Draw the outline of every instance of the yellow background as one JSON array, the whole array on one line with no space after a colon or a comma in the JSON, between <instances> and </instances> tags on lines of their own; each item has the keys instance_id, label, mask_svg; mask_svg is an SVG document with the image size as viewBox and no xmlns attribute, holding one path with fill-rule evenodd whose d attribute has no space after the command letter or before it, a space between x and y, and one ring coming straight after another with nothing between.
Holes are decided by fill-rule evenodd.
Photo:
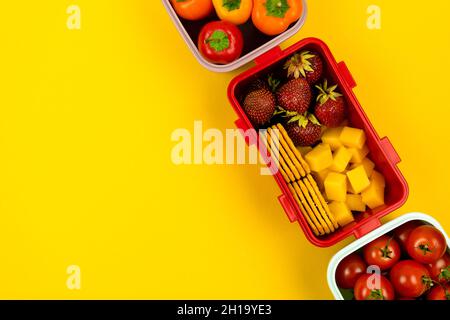
<instances>
[{"instance_id":1,"label":"yellow background","mask_svg":"<svg viewBox=\"0 0 450 320\"><path fill-rule=\"evenodd\" d=\"M179 298L332 299L326 281L326 267L331 256L352 239L328 249L319 249L308 243L298 225L290 225L276 197L280 192L273 178L260 176L256 166L176 166L171 163L171 132L178 127L192 129L194 120L204 120L204 128L232 128L236 116L226 100L226 88L231 78L244 69L227 74L214 74L200 66L185 45L159 1L130 0L4 1L0 11L1 71L0 98L0 298ZM448 119L450 115L448 92L450 33L448 26L449 1L432 2L376 0L309 0L309 15L305 27L283 46L309 36L319 37L329 44L337 59L346 61L358 84L355 92L379 134L388 136L403 159L400 168L408 181L411 192L407 204L387 218L393 218L407 212L422 211L434 216L449 231L448 192L450 188ZM371 4L381 5L383 29L373 32L366 27L367 7ZM68 30L66 8L72 4L80 5L83 27L78 31ZM82 290L68 290L66 268L70 265L81 266Z\"/></svg>"}]
</instances>

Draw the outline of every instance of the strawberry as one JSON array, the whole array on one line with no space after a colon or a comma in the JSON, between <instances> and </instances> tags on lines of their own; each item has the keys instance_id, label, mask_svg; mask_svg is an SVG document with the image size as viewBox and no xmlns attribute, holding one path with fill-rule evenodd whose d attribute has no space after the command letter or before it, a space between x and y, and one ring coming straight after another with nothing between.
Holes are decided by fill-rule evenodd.
<instances>
[{"instance_id":1,"label":"strawberry","mask_svg":"<svg viewBox=\"0 0 450 320\"><path fill-rule=\"evenodd\" d=\"M296 146L311 146L320 140L322 132L322 126L313 114L307 112L302 115L297 115L291 118L288 122L286 126L287 131L289 136L292 140Z\"/></svg>"},{"instance_id":2,"label":"strawberry","mask_svg":"<svg viewBox=\"0 0 450 320\"><path fill-rule=\"evenodd\" d=\"M284 69L287 69L287 76L291 78L297 78L301 77L307 80L308 84L312 85L318 82L322 76L323 72L323 64L322 60L318 54L313 52L307 51L303 51L298 54L295 54L288 59L284 66Z\"/></svg>"},{"instance_id":3,"label":"strawberry","mask_svg":"<svg viewBox=\"0 0 450 320\"><path fill-rule=\"evenodd\" d=\"M243 105L244 110L251 122L257 127L259 127L269 122L273 115L275 111L276 106L276 102L274 94L267 89L262 89L253 91L248 94L245 99Z\"/></svg>"},{"instance_id":4,"label":"strawberry","mask_svg":"<svg viewBox=\"0 0 450 320\"><path fill-rule=\"evenodd\" d=\"M296 112L299 114L304 114L308 109L312 99L312 92L310 87L307 81L303 78L299 78L290 80L279 89L276 94L279 105L285 110L290 111Z\"/></svg>"},{"instance_id":5,"label":"strawberry","mask_svg":"<svg viewBox=\"0 0 450 320\"><path fill-rule=\"evenodd\" d=\"M316 87L320 92L316 100L316 104L314 110L314 114L320 121L324 125L328 127L337 127L344 121L346 113L346 105L344 100L342 94L335 92L337 85L331 86L333 87L328 87L327 80L324 80L324 84L322 86L318 85Z\"/></svg>"}]
</instances>

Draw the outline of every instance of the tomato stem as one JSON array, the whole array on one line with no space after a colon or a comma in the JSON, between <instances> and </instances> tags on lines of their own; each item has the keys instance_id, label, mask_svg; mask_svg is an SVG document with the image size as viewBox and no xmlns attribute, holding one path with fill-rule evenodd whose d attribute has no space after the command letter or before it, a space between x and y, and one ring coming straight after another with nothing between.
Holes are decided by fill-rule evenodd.
<instances>
[{"instance_id":1,"label":"tomato stem","mask_svg":"<svg viewBox=\"0 0 450 320\"><path fill-rule=\"evenodd\" d=\"M432 253L432 250L430 250L427 244L420 244L417 248L423 251L424 256L428 253Z\"/></svg>"}]
</instances>

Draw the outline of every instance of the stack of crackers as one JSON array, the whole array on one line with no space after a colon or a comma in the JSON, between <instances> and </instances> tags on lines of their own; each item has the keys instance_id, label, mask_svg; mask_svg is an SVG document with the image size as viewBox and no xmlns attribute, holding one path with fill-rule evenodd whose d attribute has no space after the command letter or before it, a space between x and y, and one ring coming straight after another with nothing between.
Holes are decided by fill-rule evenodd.
<instances>
[{"instance_id":1,"label":"stack of crackers","mask_svg":"<svg viewBox=\"0 0 450 320\"><path fill-rule=\"evenodd\" d=\"M260 135L272 159L276 164L278 168L299 206L306 220L316 236L330 234L340 227L335 220L316 182L312 176L310 168L296 147L285 129L281 124L277 124L268 129L266 133Z\"/></svg>"}]
</instances>

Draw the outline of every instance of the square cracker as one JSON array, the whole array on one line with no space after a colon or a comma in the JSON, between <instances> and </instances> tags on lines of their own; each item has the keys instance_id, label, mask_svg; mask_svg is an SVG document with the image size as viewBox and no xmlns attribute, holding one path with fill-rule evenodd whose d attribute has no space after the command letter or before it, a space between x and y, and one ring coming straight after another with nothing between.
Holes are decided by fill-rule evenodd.
<instances>
[{"instance_id":1,"label":"square cracker","mask_svg":"<svg viewBox=\"0 0 450 320\"><path fill-rule=\"evenodd\" d=\"M332 232L334 232L335 228L332 222L323 206L322 202L319 200L318 196L310 182L306 177L303 181L309 192L316 206L325 222Z\"/></svg>"},{"instance_id":2,"label":"square cracker","mask_svg":"<svg viewBox=\"0 0 450 320\"><path fill-rule=\"evenodd\" d=\"M293 174L297 180L301 178L301 176L299 172L294 164L284 149L279 135L274 134L274 132L269 128L267 132L268 134L268 141L271 146L271 147L275 148L279 151L280 159L282 158ZM286 168L285 171L287 171Z\"/></svg>"},{"instance_id":3,"label":"square cracker","mask_svg":"<svg viewBox=\"0 0 450 320\"><path fill-rule=\"evenodd\" d=\"M285 129L282 125L283 124L277 123L276 127L281 133L287 142L294 155L295 155L305 171L308 175L311 171L311 170L308 164L304 159L300 152L299 151L295 146L292 140Z\"/></svg>"},{"instance_id":4,"label":"square cracker","mask_svg":"<svg viewBox=\"0 0 450 320\"><path fill-rule=\"evenodd\" d=\"M296 180L295 177L286 164L285 165L284 159L280 159L278 152L274 152L269 142L270 137L267 132L265 132L260 134L260 137L262 141L265 145L266 149L270 152L270 156L273 161L275 161L275 163L278 169L287 183L292 182Z\"/></svg>"},{"instance_id":5,"label":"square cracker","mask_svg":"<svg viewBox=\"0 0 450 320\"><path fill-rule=\"evenodd\" d=\"M293 186L289 183L288 186L291 192L299 206L301 211L303 215L307 221L308 224L311 228L316 236L322 235L324 234L323 230L320 232L314 223L311 219L301 200L297 194Z\"/></svg>"},{"instance_id":6,"label":"square cracker","mask_svg":"<svg viewBox=\"0 0 450 320\"><path fill-rule=\"evenodd\" d=\"M297 193L301 193L301 194L306 201L308 203L311 210L316 219L320 224L325 232L327 234L331 233L331 231L318 210L307 189L304 183L300 180L294 183L294 188L296 188Z\"/></svg>"},{"instance_id":7,"label":"square cracker","mask_svg":"<svg viewBox=\"0 0 450 320\"><path fill-rule=\"evenodd\" d=\"M323 229L322 225L317 219L309 204L303 194L300 188L296 182L289 184L289 188L290 188L292 193L298 202L303 214L307 220L313 230L313 232L316 228L320 235L324 235L325 233L324 229Z\"/></svg>"},{"instance_id":8,"label":"square cracker","mask_svg":"<svg viewBox=\"0 0 450 320\"><path fill-rule=\"evenodd\" d=\"M318 198L324 209L331 222L336 229L340 228L329 208L328 204L320 191L316 181L314 179L311 174L307 174L307 178L311 185Z\"/></svg>"},{"instance_id":9,"label":"square cracker","mask_svg":"<svg viewBox=\"0 0 450 320\"><path fill-rule=\"evenodd\" d=\"M267 129L273 138L275 134L278 138L280 150L283 149L284 152L298 171L301 177L305 177L306 173L302 165L291 149L288 142L287 143L286 138L277 127L273 126L274 127ZM271 139L275 140L274 138Z\"/></svg>"}]
</instances>

